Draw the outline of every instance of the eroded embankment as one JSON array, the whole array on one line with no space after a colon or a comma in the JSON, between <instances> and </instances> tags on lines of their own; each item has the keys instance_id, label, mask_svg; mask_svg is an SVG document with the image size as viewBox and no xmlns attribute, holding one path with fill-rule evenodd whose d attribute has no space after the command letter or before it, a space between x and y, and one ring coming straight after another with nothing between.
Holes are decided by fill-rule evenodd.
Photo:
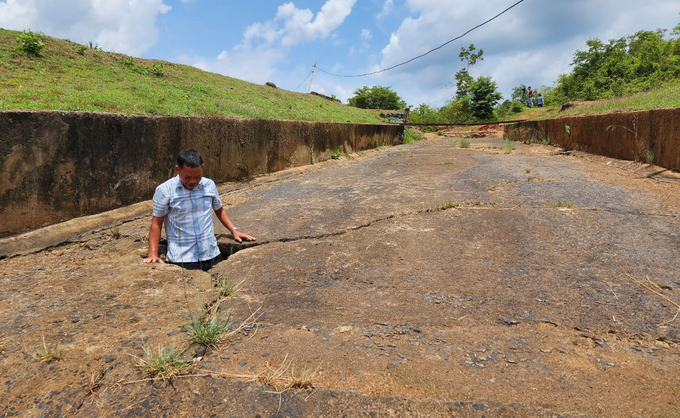
<instances>
[{"instance_id":1,"label":"eroded embankment","mask_svg":"<svg viewBox=\"0 0 680 418\"><path fill-rule=\"evenodd\" d=\"M571 150L580 150L615 158L651 163L676 171L680 170L680 108L671 108L601 114L563 117L538 121L530 121L504 126L504 138L530 143L541 142L558 145Z\"/></svg>"},{"instance_id":2,"label":"eroded embankment","mask_svg":"<svg viewBox=\"0 0 680 418\"><path fill-rule=\"evenodd\" d=\"M105 113L4 111L0 115L0 237L86 215L96 214L149 199L157 185L173 175L174 159L183 148L196 148L202 153L205 164L205 175L219 183L251 179L256 176L331 158L333 152L343 155L361 149L373 148L377 144L397 144L403 136L403 127L392 125L377 125L198 117L104 114Z\"/></svg>"}]
</instances>

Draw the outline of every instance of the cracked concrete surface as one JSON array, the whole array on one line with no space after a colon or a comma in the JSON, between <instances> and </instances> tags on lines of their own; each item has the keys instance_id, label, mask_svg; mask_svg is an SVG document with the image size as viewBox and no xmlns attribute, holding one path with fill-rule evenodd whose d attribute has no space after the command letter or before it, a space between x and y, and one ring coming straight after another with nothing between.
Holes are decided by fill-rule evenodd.
<instances>
[{"instance_id":1,"label":"cracked concrete surface","mask_svg":"<svg viewBox=\"0 0 680 418\"><path fill-rule=\"evenodd\" d=\"M82 222L66 243L43 250L33 241L33 250L0 261L0 329L3 343L0 364L5 385L0 407L7 416L163 416L360 416L555 417L580 416L627 417L674 416L680 394L679 333L680 272L680 185L674 175L649 177L654 169L587 155L558 156L550 146L522 145L506 154L499 138L472 139L472 148L460 149L453 138L433 136L416 144L385 148L257 179L250 183L220 185L223 202L239 227L259 238L256 243L236 244L221 226L216 231L222 252L231 256L208 273L183 271L174 265L143 265L149 219L142 206L100 225ZM186 345L187 309L215 302L214 280L225 275L240 285L236 294L220 304L246 326L195 362L189 375L171 383L146 382L134 363L145 345ZM297 370L312 370L315 389L282 392L244 380L286 360ZM34 358L44 336L48 344L58 343L65 353L62 361L46 364Z\"/></svg>"}]
</instances>

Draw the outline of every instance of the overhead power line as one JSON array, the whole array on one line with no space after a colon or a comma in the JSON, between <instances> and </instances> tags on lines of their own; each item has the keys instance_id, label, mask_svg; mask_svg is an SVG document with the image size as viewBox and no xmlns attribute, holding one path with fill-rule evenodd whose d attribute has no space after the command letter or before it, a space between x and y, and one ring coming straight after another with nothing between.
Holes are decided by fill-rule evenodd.
<instances>
[{"instance_id":1,"label":"overhead power line","mask_svg":"<svg viewBox=\"0 0 680 418\"><path fill-rule=\"evenodd\" d=\"M362 74L354 75L340 75L329 72L317 67L318 70L332 76L349 78L354 77L362 77L381 73L409 63L425 56L463 37L473 31L489 23L504 14L524 1L525 0L519 0L514 4L493 17L478 25L470 29L464 33L448 41L443 44L424 53L408 60L384 69Z\"/></svg>"},{"instance_id":2,"label":"overhead power line","mask_svg":"<svg viewBox=\"0 0 680 418\"><path fill-rule=\"evenodd\" d=\"M305 82L312 72L310 71L305 78L293 91L297 91L301 85Z\"/></svg>"}]
</instances>

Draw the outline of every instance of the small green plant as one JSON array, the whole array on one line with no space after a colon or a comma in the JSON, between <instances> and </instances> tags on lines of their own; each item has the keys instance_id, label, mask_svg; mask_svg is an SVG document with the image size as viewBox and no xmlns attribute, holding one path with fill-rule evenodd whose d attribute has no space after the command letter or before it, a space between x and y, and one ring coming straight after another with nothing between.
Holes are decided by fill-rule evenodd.
<instances>
[{"instance_id":1,"label":"small green plant","mask_svg":"<svg viewBox=\"0 0 680 418\"><path fill-rule=\"evenodd\" d=\"M191 323L187 327L190 340L198 344L208 347L216 348L221 342L225 332L230 329L233 323L230 319L231 315L228 315L227 319L222 319L218 316L219 304L217 304L207 313L200 309L195 310L191 315L192 319Z\"/></svg>"},{"instance_id":2,"label":"small green plant","mask_svg":"<svg viewBox=\"0 0 680 418\"><path fill-rule=\"evenodd\" d=\"M567 124L565 124L564 127L566 135L569 136L571 135L571 130L569 125Z\"/></svg>"},{"instance_id":3,"label":"small green plant","mask_svg":"<svg viewBox=\"0 0 680 418\"><path fill-rule=\"evenodd\" d=\"M645 159L646 163L652 165L650 164L654 164L655 160L655 156L654 152L650 149L648 149L646 150Z\"/></svg>"},{"instance_id":4,"label":"small green plant","mask_svg":"<svg viewBox=\"0 0 680 418\"><path fill-rule=\"evenodd\" d=\"M415 131L412 129L406 128L404 131L404 138L403 143L406 144L411 144L418 140L419 140L423 137L422 133Z\"/></svg>"},{"instance_id":5,"label":"small green plant","mask_svg":"<svg viewBox=\"0 0 680 418\"><path fill-rule=\"evenodd\" d=\"M464 138L460 140L459 145L462 148L469 148L470 146L470 141L466 138Z\"/></svg>"},{"instance_id":6,"label":"small green plant","mask_svg":"<svg viewBox=\"0 0 680 418\"><path fill-rule=\"evenodd\" d=\"M522 207L524 204L524 202L520 202L522 201L518 202L517 201L516 205L518 208Z\"/></svg>"},{"instance_id":7,"label":"small green plant","mask_svg":"<svg viewBox=\"0 0 680 418\"><path fill-rule=\"evenodd\" d=\"M434 212L444 210L451 208L456 208L460 206L461 206L461 204L457 202L451 201L446 201L446 202L439 204L434 204L427 208L425 212Z\"/></svg>"},{"instance_id":8,"label":"small green plant","mask_svg":"<svg viewBox=\"0 0 680 418\"><path fill-rule=\"evenodd\" d=\"M507 179L506 178L505 183L509 184L514 183L516 183L520 180L514 179Z\"/></svg>"},{"instance_id":9,"label":"small green plant","mask_svg":"<svg viewBox=\"0 0 680 418\"><path fill-rule=\"evenodd\" d=\"M170 380L175 377L180 375L190 367L191 363L191 359L181 359L187 350L187 347L181 349L173 348L169 349L160 347L153 349L143 346L144 355L137 361L136 366L144 371L145 375L152 378L157 378L163 380Z\"/></svg>"},{"instance_id":10,"label":"small green plant","mask_svg":"<svg viewBox=\"0 0 680 418\"><path fill-rule=\"evenodd\" d=\"M516 148L514 143L515 142L506 140L505 142L504 140L504 145L505 153L511 153Z\"/></svg>"},{"instance_id":11,"label":"small green plant","mask_svg":"<svg viewBox=\"0 0 680 418\"><path fill-rule=\"evenodd\" d=\"M379 147L379 143L377 139L374 141L374 148L378 148Z\"/></svg>"},{"instance_id":12,"label":"small green plant","mask_svg":"<svg viewBox=\"0 0 680 418\"><path fill-rule=\"evenodd\" d=\"M90 40L88 47L89 45L89 48L99 52L103 51L101 50L103 49L96 44L91 41Z\"/></svg>"},{"instance_id":13,"label":"small green plant","mask_svg":"<svg viewBox=\"0 0 680 418\"><path fill-rule=\"evenodd\" d=\"M548 137L546 137L542 139L541 142L544 145L548 145L550 142Z\"/></svg>"},{"instance_id":14,"label":"small green plant","mask_svg":"<svg viewBox=\"0 0 680 418\"><path fill-rule=\"evenodd\" d=\"M122 236L121 235L120 231L118 227L113 227L111 230L112 236L114 239L118 239Z\"/></svg>"},{"instance_id":15,"label":"small green plant","mask_svg":"<svg viewBox=\"0 0 680 418\"><path fill-rule=\"evenodd\" d=\"M154 63L152 66L152 71L155 76L160 77L164 77L165 75L165 73L163 65L159 63Z\"/></svg>"},{"instance_id":16,"label":"small green plant","mask_svg":"<svg viewBox=\"0 0 680 418\"><path fill-rule=\"evenodd\" d=\"M231 296L235 293L236 289L232 282L230 276L225 273L218 279L217 284L218 289L220 297L227 297Z\"/></svg>"},{"instance_id":17,"label":"small green plant","mask_svg":"<svg viewBox=\"0 0 680 418\"><path fill-rule=\"evenodd\" d=\"M555 208L570 208L572 207L572 203L570 202L564 202L560 200L561 201L557 201L554 205Z\"/></svg>"},{"instance_id":18,"label":"small green plant","mask_svg":"<svg viewBox=\"0 0 680 418\"><path fill-rule=\"evenodd\" d=\"M437 130L437 134L438 136L442 136L443 134L442 130Z\"/></svg>"},{"instance_id":19,"label":"small green plant","mask_svg":"<svg viewBox=\"0 0 680 418\"><path fill-rule=\"evenodd\" d=\"M58 361L62 360L64 355L63 351L59 349L56 343L52 346L48 347L45 340L44 335L42 339L43 343L43 350L38 350L36 354L37 354L38 358L43 362L49 363L54 361Z\"/></svg>"},{"instance_id":20,"label":"small green plant","mask_svg":"<svg viewBox=\"0 0 680 418\"><path fill-rule=\"evenodd\" d=\"M41 52L45 47L45 45L43 41L45 36L43 33L35 33L29 30L22 33L22 34L16 37L16 41L18 44L20 50L28 54L39 56Z\"/></svg>"},{"instance_id":21,"label":"small green plant","mask_svg":"<svg viewBox=\"0 0 680 418\"><path fill-rule=\"evenodd\" d=\"M340 156L340 152L339 148L336 148L331 154L331 158L334 159L338 159Z\"/></svg>"},{"instance_id":22,"label":"small green plant","mask_svg":"<svg viewBox=\"0 0 680 418\"><path fill-rule=\"evenodd\" d=\"M310 148L309 152L310 158L310 164L314 164L315 163L315 159L314 152L313 148Z\"/></svg>"},{"instance_id":23,"label":"small green plant","mask_svg":"<svg viewBox=\"0 0 680 418\"><path fill-rule=\"evenodd\" d=\"M84 55L87 49L87 46L83 45L77 45L75 48L77 53L80 55Z\"/></svg>"}]
</instances>

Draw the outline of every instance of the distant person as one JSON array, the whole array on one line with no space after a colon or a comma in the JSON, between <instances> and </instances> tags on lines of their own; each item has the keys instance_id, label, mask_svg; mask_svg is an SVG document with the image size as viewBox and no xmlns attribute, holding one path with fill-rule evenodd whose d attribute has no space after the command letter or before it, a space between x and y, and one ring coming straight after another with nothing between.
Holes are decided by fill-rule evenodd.
<instances>
[{"instance_id":1,"label":"distant person","mask_svg":"<svg viewBox=\"0 0 680 418\"><path fill-rule=\"evenodd\" d=\"M528 106L531 108L533 108L533 104L534 92L531 87L532 86L528 86Z\"/></svg>"},{"instance_id":2,"label":"distant person","mask_svg":"<svg viewBox=\"0 0 680 418\"><path fill-rule=\"evenodd\" d=\"M542 108L543 106L543 98L541 93L539 93L537 97L537 106L538 108Z\"/></svg>"},{"instance_id":3,"label":"distant person","mask_svg":"<svg viewBox=\"0 0 680 418\"><path fill-rule=\"evenodd\" d=\"M174 169L178 175L157 186L153 199L153 215L149 233L149 245L148 256L144 259L144 263L163 263L159 257L158 250L163 224L166 224L167 244L166 262L187 268L206 271L222 260L215 235L212 215L213 211L222 224L232 233L235 240L239 242L243 240L254 241L255 238L240 231L223 208L215 183L211 180L203 177L203 161L199 152L193 149L187 149L180 152Z\"/></svg>"}]
</instances>

